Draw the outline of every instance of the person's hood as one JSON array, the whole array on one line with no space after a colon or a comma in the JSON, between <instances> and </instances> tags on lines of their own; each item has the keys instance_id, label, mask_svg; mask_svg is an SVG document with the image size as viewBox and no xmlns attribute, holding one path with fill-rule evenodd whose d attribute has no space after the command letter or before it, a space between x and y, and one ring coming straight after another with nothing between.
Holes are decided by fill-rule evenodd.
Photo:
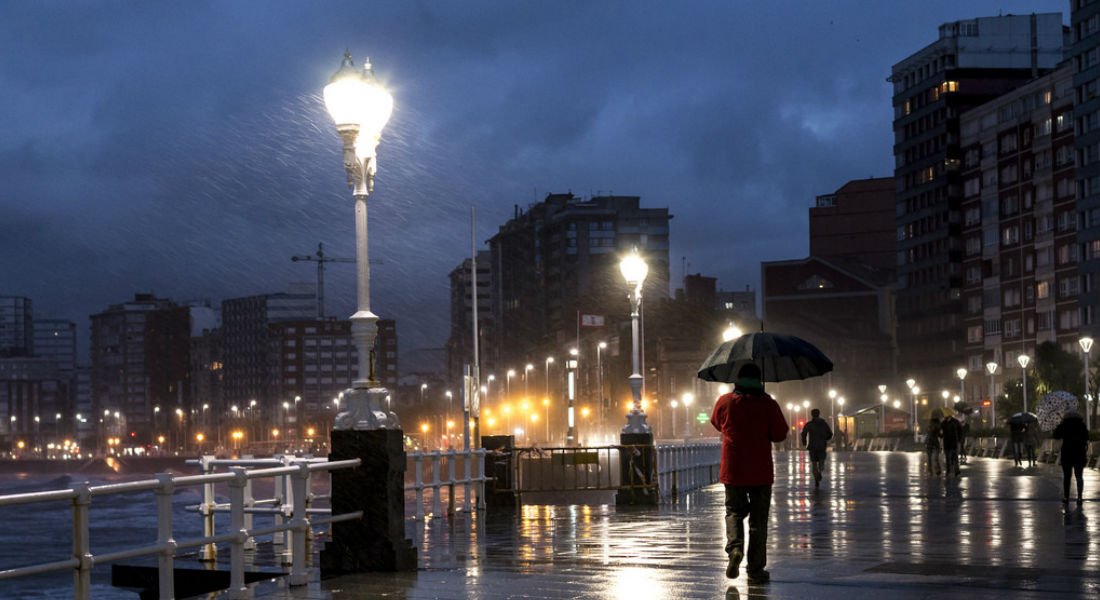
<instances>
[{"instance_id":1,"label":"person's hood","mask_svg":"<svg viewBox=\"0 0 1100 600\"><path fill-rule=\"evenodd\" d=\"M1068 410L1063 416L1063 420L1069 419L1073 419L1082 420L1083 418L1081 414L1075 410Z\"/></svg>"}]
</instances>

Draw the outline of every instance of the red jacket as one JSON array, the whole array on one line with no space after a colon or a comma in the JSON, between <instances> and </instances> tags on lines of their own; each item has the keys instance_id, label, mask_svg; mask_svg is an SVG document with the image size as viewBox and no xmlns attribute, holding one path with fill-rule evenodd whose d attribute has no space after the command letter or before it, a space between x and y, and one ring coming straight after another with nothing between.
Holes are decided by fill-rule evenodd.
<instances>
[{"instance_id":1,"label":"red jacket","mask_svg":"<svg viewBox=\"0 0 1100 600\"><path fill-rule=\"evenodd\" d=\"M772 443L785 440L788 433L788 426L781 409L774 399L763 393L757 394L736 390L720 397L714 407L711 419L712 425L722 433L722 452L719 478L721 483L742 486L753 486L770 485L774 483L774 470L772 458Z\"/></svg>"}]
</instances>

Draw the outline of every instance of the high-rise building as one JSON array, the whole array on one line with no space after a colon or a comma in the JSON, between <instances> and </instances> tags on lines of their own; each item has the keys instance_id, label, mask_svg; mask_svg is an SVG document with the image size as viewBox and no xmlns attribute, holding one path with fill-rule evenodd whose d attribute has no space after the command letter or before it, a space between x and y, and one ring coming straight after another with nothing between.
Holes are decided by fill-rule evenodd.
<instances>
[{"instance_id":1,"label":"high-rise building","mask_svg":"<svg viewBox=\"0 0 1100 600\"><path fill-rule=\"evenodd\" d=\"M224 404L229 405L246 406L253 400L257 401L265 411L278 404L278 358L271 348L270 325L276 322L314 319L317 311L315 292L311 284L293 284L287 293L267 294L224 300L222 304L222 361L224 366L223 385Z\"/></svg>"},{"instance_id":2,"label":"high-rise building","mask_svg":"<svg viewBox=\"0 0 1100 600\"><path fill-rule=\"evenodd\" d=\"M1081 218L1078 239L1084 249L1079 266L1081 280L1080 303L1082 331L1094 337L1100 336L1100 267L1100 0L1070 0L1070 42L1066 49L1066 58L1073 73L1075 100L1073 115L1076 130L1074 139L1076 155L1076 208Z\"/></svg>"},{"instance_id":3,"label":"high-rise building","mask_svg":"<svg viewBox=\"0 0 1100 600\"><path fill-rule=\"evenodd\" d=\"M24 453L46 455L46 446L71 434L70 421L63 417L72 413L70 385L71 377L61 373L54 359L45 357L2 357L0 361L0 430L6 443L13 449L18 448L18 443L22 441Z\"/></svg>"},{"instance_id":4,"label":"high-rise building","mask_svg":"<svg viewBox=\"0 0 1100 600\"><path fill-rule=\"evenodd\" d=\"M809 211L810 255L822 257L838 257L850 259L882 269L893 270L897 261L894 246L895 231L894 222L894 178L870 178L850 181L834 192L817 196L815 204Z\"/></svg>"},{"instance_id":5,"label":"high-rise building","mask_svg":"<svg viewBox=\"0 0 1100 600\"><path fill-rule=\"evenodd\" d=\"M63 373L71 375L76 369L77 358L76 354L77 350L76 324L71 321L64 319L39 316L33 319L34 333L33 351L36 356L52 358L56 360L59 368Z\"/></svg>"},{"instance_id":6,"label":"high-rise building","mask_svg":"<svg viewBox=\"0 0 1100 600\"><path fill-rule=\"evenodd\" d=\"M136 294L133 300L108 307L105 311L91 316L92 415L100 424L101 437L109 433L122 439L122 445L141 445L153 443L156 435L164 434L177 442L182 442L185 430L191 423L187 420L190 408L189 367L190 319L188 309L170 300L157 298L151 294Z\"/></svg>"},{"instance_id":7,"label":"high-rise building","mask_svg":"<svg viewBox=\"0 0 1100 600\"><path fill-rule=\"evenodd\" d=\"M448 362L447 375L449 385L458 390L464 374L464 367L473 363L472 339L473 335L473 305L471 285L471 259L467 258L450 273L450 304L451 308L450 335L447 344L447 358ZM493 329L495 322L493 310L494 306L491 300L492 264L491 253L487 251L479 251L477 255L477 274L476 278L477 292L479 347L482 360L480 366L486 374L491 373L496 369L496 365L486 360L489 356L482 345L488 340L495 340Z\"/></svg>"},{"instance_id":8,"label":"high-rise building","mask_svg":"<svg viewBox=\"0 0 1100 600\"><path fill-rule=\"evenodd\" d=\"M989 398L985 365L992 361L1001 366L998 374L1019 373L1017 358L1023 352L1033 357L1036 344L1050 340L1075 353L1079 336L1077 215L1075 210L1073 128L1073 89L1071 68L1065 66L967 112L960 119L962 201L963 277L961 288L964 310L966 367L975 376L964 379L968 399ZM993 378L999 386L1007 377Z\"/></svg>"},{"instance_id":9,"label":"high-rise building","mask_svg":"<svg viewBox=\"0 0 1100 600\"><path fill-rule=\"evenodd\" d=\"M525 212L518 211L489 241L491 257L492 303L496 325L493 338L483 351L483 357L503 368L521 368L524 362L563 352L578 342L582 314L603 317L614 315L621 321L629 318L629 307L623 296L627 289L618 266L623 256L635 247L650 268L643 292L643 298L668 298L669 277L669 219L668 208L642 208L638 196L598 196L586 201L569 194L551 194Z\"/></svg>"},{"instance_id":10,"label":"high-rise building","mask_svg":"<svg viewBox=\"0 0 1100 600\"><path fill-rule=\"evenodd\" d=\"M960 119L966 112L1053 70L1062 59L1063 25L1060 13L977 18L941 24L937 40L894 65L889 80L893 85L895 156L899 377L917 379L923 389L942 389L957 383L952 373L965 363L965 339L960 336L964 307L961 290L963 285L962 200Z\"/></svg>"},{"instance_id":11,"label":"high-rise building","mask_svg":"<svg viewBox=\"0 0 1100 600\"><path fill-rule=\"evenodd\" d=\"M29 298L16 296L0 296L0 357L7 356L31 356L34 352L33 344L34 334L32 303Z\"/></svg>"}]
</instances>

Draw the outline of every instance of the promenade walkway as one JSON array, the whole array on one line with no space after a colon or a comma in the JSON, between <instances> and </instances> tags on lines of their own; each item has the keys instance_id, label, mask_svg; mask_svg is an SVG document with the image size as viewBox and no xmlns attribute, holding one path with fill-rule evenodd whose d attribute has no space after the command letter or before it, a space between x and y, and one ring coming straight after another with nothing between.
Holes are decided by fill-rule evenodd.
<instances>
[{"instance_id":1,"label":"promenade walkway","mask_svg":"<svg viewBox=\"0 0 1100 600\"><path fill-rule=\"evenodd\" d=\"M1096 469L1087 469L1084 508L1061 505L1061 468L1050 465L1020 470L1007 460L971 459L960 479L929 476L922 468L922 457L914 453L867 452L831 454L822 488L815 491L803 453L777 452L768 568L773 580L764 586L748 586L743 573L736 581L724 578L723 491L717 484L689 495L677 504L630 511L609 506L527 506L518 514L459 515L408 523L409 534L420 553L418 572L351 575L288 590L283 582L258 585L255 596L264 598L533 599L585 599L662 600L736 598L849 599L1100 598L1100 491Z\"/></svg>"}]
</instances>

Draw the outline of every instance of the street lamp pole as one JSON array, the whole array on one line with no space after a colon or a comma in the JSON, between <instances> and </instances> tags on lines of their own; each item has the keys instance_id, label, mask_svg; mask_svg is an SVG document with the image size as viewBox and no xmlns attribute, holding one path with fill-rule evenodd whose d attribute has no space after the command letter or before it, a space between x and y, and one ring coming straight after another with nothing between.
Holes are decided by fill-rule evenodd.
<instances>
[{"instance_id":1,"label":"street lamp pole","mask_svg":"<svg viewBox=\"0 0 1100 600\"><path fill-rule=\"evenodd\" d=\"M884 384L879 384L877 387L880 393L880 398L882 406L881 433L885 434L886 431L885 426L885 414L887 398L886 392L887 386Z\"/></svg>"},{"instance_id":2,"label":"street lamp pole","mask_svg":"<svg viewBox=\"0 0 1100 600\"><path fill-rule=\"evenodd\" d=\"M1093 339L1090 337L1083 337L1079 339L1079 343L1085 355L1084 367L1085 375L1085 401L1086 429L1091 431L1091 420L1089 368L1089 353L1093 344Z\"/></svg>"},{"instance_id":3,"label":"street lamp pole","mask_svg":"<svg viewBox=\"0 0 1100 600\"><path fill-rule=\"evenodd\" d=\"M1018 355L1018 362L1022 370L1023 378L1023 412L1028 413L1027 402L1027 367L1030 361L1030 357L1025 354Z\"/></svg>"},{"instance_id":4,"label":"street lamp pole","mask_svg":"<svg viewBox=\"0 0 1100 600\"><path fill-rule=\"evenodd\" d=\"M646 416L641 407L641 390L644 378L640 372L640 355L639 322L642 286L648 271L648 267L635 247L630 254L620 262L620 270L626 281L633 289L629 298L631 305L632 359L632 372L628 381L632 392L633 402L633 407L627 416L627 423L622 430L622 434L651 434L651 428L646 422Z\"/></svg>"},{"instance_id":5,"label":"street lamp pole","mask_svg":"<svg viewBox=\"0 0 1100 600\"><path fill-rule=\"evenodd\" d=\"M686 393L682 396L682 400L685 410L685 422L684 435L686 441L690 436L690 406L694 400L694 394L690 393Z\"/></svg>"},{"instance_id":6,"label":"street lamp pole","mask_svg":"<svg viewBox=\"0 0 1100 600\"><path fill-rule=\"evenodd\" d=\"M956 374L960 381L960 402L965 403L965 378L968 373L968 369L964 367L960 367L956 370Z\"/></svg>"},{"instance_id":7,"label":"street lamp pole","mask_svg":"<svg viewBox=\"0 0 1100 600\"><path fill-rule=\"evenodd\" d=\"M990 361L985 365L990 376L991 409L991 427L996 428L996 406L995 383L995 373L999 365L994 361Z\"/></svg>"},{"instance_id":8,"label":"street lamp pole","mask_svg":"<svg viewBox=\"0 0 1100 600\"><path fill-rule=\"evenodd\" d=\"M576 377L579 352L577 348L571 348L569 352L570 356L566 361L567 373L567 397L568 401L567 410L567 428L566 444L573 447L576 443L575 403L576 389Z\"/></svg>"},{"instance_id":9,"label":"street lamp pole","mask_svg":"<svg viewBox=\"0 0 1100 600\"><path fill-rule=\"evenodd\" d=\"M341 65L323 92L325 104L334 121L343 145L343 159L348 185L353 191L355 214L357 279L357 310L350 318L352 336L357 350L358 370L357 377L345 394L348 398L344 413L337 415L335 429L368 429L398 427L394 414L385 412L384 399L386 392L374 377L374 343L377 336L377 316L370 310L370 269L368 249L367 200L372 191L377 166L375 153L382 130L392 113L393 98L376 80L368 58L361 69L356 68L349 53L345 53Z\"/></svg>"},{"instance_id":10,"label":"street lamp pole","mask_svg":"<svg viewBox=\"0 0 1100 600\"><path fill-rule=\"evenodd\" d=\"M554 358L552 356L548 356L544 362L545 386L544 405L548 406L550 381L549 378L549 366L554 362ZM547 409L546 418L547 438L548 444L550 440L550 426L548 412L548 407Z\"/></svg>"},{"instance_id":11,"label":"street lamp pole","mask_svg":"<svg viewBox=\"0 0 1100 600\"><path fill-rule=\"evenodd\" d=\"M602 351L607 345L605 341L600 341L596 347L596 355L597 397L598 434L600 443L604 443L604 421L605 417L604 404L604 390L602 380L602 366L601 357Z\"/></svg>"}]
</instances>

